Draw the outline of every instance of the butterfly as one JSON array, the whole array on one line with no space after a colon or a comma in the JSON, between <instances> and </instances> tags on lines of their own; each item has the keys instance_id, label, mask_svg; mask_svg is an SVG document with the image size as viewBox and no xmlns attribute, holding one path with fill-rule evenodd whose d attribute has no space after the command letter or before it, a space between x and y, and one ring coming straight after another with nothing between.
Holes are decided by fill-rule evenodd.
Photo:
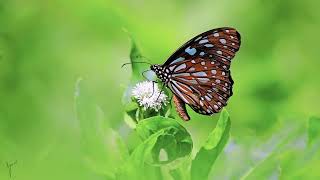
<instances>
[{"instance_id":1,"label":"butterfly","mask_svg":"<svg viewBox=\"0 0 320 180\"><path fill-rule=\"evenodd\" d=\"M210 30L198 35L187 42L172 54L163 65L155 64L150 66L150 68L164 84L167 87L173 92L173 102L175 103L176 109L181 118L186 121L191 120L186 110L186 104L188 104L195 112L206 115L212 115L221 111L222 108L227 105L227 101L233 95L232 88L234 83L231 76L230 67L231 61L240 47L241 41L240 35L235 28L225 27Z\"/></svg>"}]
</instances>

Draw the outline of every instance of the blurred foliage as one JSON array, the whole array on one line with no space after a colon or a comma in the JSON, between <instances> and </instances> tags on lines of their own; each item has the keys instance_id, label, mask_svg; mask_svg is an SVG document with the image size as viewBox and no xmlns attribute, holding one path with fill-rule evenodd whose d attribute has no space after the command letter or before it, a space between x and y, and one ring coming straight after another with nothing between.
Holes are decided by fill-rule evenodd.
<instances>
[{"instance_id":1,"label":"blurred foliage","mask_svg":"<svg viewBox=\"0 0 320 180\"><path fill-rule=\"evenodd\" d=\"M308 121L310 116L320 117L319 102L320 79L318 77L320 64L318 47L320 26L319 2L313 0L297 1L284 0L280 1L245 0L215 1L208 0L194 1L158 1L102 0L80 1L0 0L0 7L0 179L10 179L6 162L18 161L12 168L12 179L108 179L116 176L109 173L126 160L126 151L128 157L142 142L136 132L131 130L124 121L123 114L125 108L121 100L131 77L130 67L120 68L123 63L129 62L130 45L127 34L121 29L126 28L138 43L144 55L153 63L162 64L171 53L190 38L206 30L223 26L236 27L242 36L242 47L232 63L232 74L234 81L234 94L231 98L227 107L232 120L230 140L217 159L209 177L219 179L257 178L312 179L319 177L319 124L317 118L312 118ZM218 115L211 117L199 115L188 108L192 119L189 123L180 122L192 137L194 149L192 155L199 150L218 121ZM86 81L84 99L75 99L79 109L75 109L74 84L80 76ZM177 171L168 171L168 177L182 177ZM151 168L145 171L159 174L159 169Z\"/></svg>"},{"instance_id":2,"label":"blurred foliage","mask_svg":"<svg viewBox=\"0 0 320 180\"><path fill-rule=\"evenodd\" d=\"M210 171L211 170L214 163L225 146L229 138L231 124L228 112L224 109L223 109L221 113L220 118L215 129L214 130L209 136L206 142L200 150L195 157L195 158L192 163L191 170L191 179L194 180L203 179L207 179Z\"/></svg>"}]
</instances>

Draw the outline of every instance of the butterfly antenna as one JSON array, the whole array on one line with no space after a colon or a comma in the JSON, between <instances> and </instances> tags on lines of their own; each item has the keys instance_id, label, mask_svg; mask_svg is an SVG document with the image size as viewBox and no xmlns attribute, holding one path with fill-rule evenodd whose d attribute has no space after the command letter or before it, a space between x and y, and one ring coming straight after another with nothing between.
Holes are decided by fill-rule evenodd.
<instances>
[{"instance_id":1,"label":"butterfly antenna","mask_svg":"<svg viewBox=\"0 0 320 180\"><path fill-rule=\"evenodd\" d=\"M146 62L129 62L131 63L126 63L122 64L121 68L129 64L139 63L143 63L151 65L153 64Z\"/></svg>"}]
</instances>

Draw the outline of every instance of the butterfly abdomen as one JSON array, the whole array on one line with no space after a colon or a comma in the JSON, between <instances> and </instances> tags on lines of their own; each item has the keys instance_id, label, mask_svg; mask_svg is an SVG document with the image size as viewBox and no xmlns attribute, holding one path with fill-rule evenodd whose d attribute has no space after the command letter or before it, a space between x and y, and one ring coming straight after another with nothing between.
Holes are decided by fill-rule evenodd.
<instances>
[{"instance_id":1,"label":"butterfly abdomen","mask_svg":"<svg viewBox=\"0 0 320 180\"><path fill-rule=\"evenodd\" d=\"M185 104L180 98L175 95L173 95L173 100L175 104L176 108L176 110L181 118L185 121L191 120L190 119L190 118L188 114L187 113L186 109Z\"/></svg>"}]
</instances>

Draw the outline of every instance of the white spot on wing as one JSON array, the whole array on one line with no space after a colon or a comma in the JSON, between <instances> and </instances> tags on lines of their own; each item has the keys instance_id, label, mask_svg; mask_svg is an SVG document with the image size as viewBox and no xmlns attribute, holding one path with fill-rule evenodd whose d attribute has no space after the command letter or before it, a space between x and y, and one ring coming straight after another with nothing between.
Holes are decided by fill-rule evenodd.
<instances>
[{"instance_id":1,"label":"white spot on wing","mask_svg":"<svg viewBox=\"0 0 320 180\"><path fill-rule=\"evenodd\" d=\"M192 72L197 69L193 67L192 67L188 70L188 72Z\"/></svg>"},{"instance_id":2,"label":"white spot on wing","mask_svg":"<svg viewBox=\"0 0 320 180\"><path fill-rule=\"evenodd\" d=\"M193 64L196 63L195 60L191 60L191 61Z\"/></svg>"},{"instance_id":3,"label":"white spot on wing","mask_svg":"<svg viewBox=\"0 0 320 180\"><path fill-rule=\"evenodd\" d=\"M209 42L207 39L204 39L200 41L199 40L199 44L203 44Z\"/></svg>"},{"instance_id":4,"label":"white spot on wing","mask_svg":"<svg viewBox=\"0 0 320 180\"><path fill-rule=\"evenodd\" d=\"M177 65L172 65L174 66L171 66L168 68L172 71L176 66Z\"/></svg>"},{"instance_id":5,"label":"white spot on wing","mask_svg":"<svg viewBox=\"0 0 320 180\"><path fill-rule=\"evenodd\" d=\"M216 51L216 53L222 55L222 51Z\"/></svg>"},{"instance_id":6,"label":"white spot on wing","mask_svg":"<svg viewBox=\"0 0 320 180\"><path fill-rule=\"evenodd\" d=\"M215 45L210 44L206 44L203 46L208 47L213 47Z\"/></svg>"},{"instance_id":7,"label":"white spot on wing","mask_svg":"<svg viewBox=\"0 0 320 180\"><path fill-rule=\"evenodd\" d=\"M217 71L215 70L211 70L211 71L212 74L216 74Z\"/></svg>"},{"instance_id":8,"label":"white spot on wing","mask_svg":"<svg viewBox=\"0 0 320 180\"><path fill-rule=\"evenodd\" d=\"M180 57L171 62L171 64L183 61L184 60L186 59L184 57Z\"/></svg>"},{"instance_id":9,"label":"white spot on wing","mask_svg":"<svg viewBox=\"0 0 320 180\"><path fill-rule=\"evenodd\" d=\"M224 39L219 39L219 41L223 44L227 43L226 42L226 40Z\"/></svg>"},{"instance_id":10,"label":"white spot on wing","mask_svg":"<svg viewBox=\"0 0 320 180\"><path fill-rule=\"evenodd\" d=\"M194 69L196 68L192 67L188 70L188 72L192 72L196 70Z\"/></svg>"},{"instance_id":11,"label":"white spot on wing","mask_svg":"<svg viewBox=\"0 0 320 180\"><path fill-rule=\"evenodd\" d=\"M219 33L214 33L214 35L213 33L214 37L219 37Z\"/></svg>"},{"instance_id":12,"label":"white spot on wing","mask_svg":"<svg viewBox=\"0 0 320 180\"><path fill-rule=\"evenodd\" d=\"M204 72L195 72L197 73L192 73L193 76L206 76L208 75Z\"/></svg>"},{"instance_id":13,"label":"white spot on wing","mask_svg":"<svg viewBox=\"0 0 320 180\"><path fill-rule=\"evenodd\" d=\"M210 79L208 78L196 78L202 83L206 83L210 81Z\"/></svg>"},{"instance_id":14,"label":"white spot on wing","mask_svg":"<svg viewBox=\"0 0 320 180\"><path fill-rule=\"evenodd\" d=\"M172 77L187 76L190 76L190 73L180 73L176 74L172 74Z\"/></svg>"},{"instance_id":15,"label":"white spot on wing","mask_svg":"<svg viewBox=\"0 0 320 180\"><path fill-rule=\"evenodd\" d=\"M184 63L180 65L175 68L174 72L176 72L180 70L185 69L187 67L185 63Z\"/></svg>"},{"instance_id":16,"label":"white spot on wing","mask_svg":"<svg viewBox=\"0 0 320 180\"><path fill-rule=\"evenodd\" d=\"M205 53L204 52L200 52L200 56L203 56Z\"/></svg>"}]
</instances>

